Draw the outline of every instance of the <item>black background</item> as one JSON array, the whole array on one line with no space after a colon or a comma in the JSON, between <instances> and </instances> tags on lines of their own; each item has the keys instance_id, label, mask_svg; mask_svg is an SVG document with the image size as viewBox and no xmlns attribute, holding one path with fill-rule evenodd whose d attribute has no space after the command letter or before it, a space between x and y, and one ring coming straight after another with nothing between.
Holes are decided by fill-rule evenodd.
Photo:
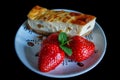
<instances>
[{"instance_id":1,"label":"black background","mask_svg":"<svg viewBox=\"0 0 120 80\"><path fill-rule=\"evenodd\" d=\"M107 39L107 48L106 53L103 59L102 60L95 68L88 72L82 75L70 78L68 79L92 80L101 80L114 79L117 77L115 72L119 71L118 70L118 61L116 55L119 55L117 49L118 51L116 43L119 44L115 36L119 37L118 33L116 33L119 27L118 26L116 23L117 23L117 19L119 19L117 14L118 12L117 5L114 3L118 3L114 0L115 1L111 1L105 2L105 0L17 0L15 1L6 1L5 3L1 4L5 6L1 6L1 14L2 12L1 18L3 18L1 24L1 31L0 31L2 35L1 36L1 40L2 49L1 47L2 54L0 60L0 67L2 75L0 78L6 79L19 80L34 80L49 79L53 79L51 78L39 75L33 72L24 66L18 58L15 51L14 45L14 41L16 33L20 26L27 18L27 16L26 16L30 10L33 6L38 5L45 7L49 9L53 9L57 8L62 9L70 9L79 11L85 13L91 14L96 16L97 18L96 22L97 21L100 24L104 31ZM7 6L6 3L6 2L7 2Z\"/></svg>"}]
</instances>

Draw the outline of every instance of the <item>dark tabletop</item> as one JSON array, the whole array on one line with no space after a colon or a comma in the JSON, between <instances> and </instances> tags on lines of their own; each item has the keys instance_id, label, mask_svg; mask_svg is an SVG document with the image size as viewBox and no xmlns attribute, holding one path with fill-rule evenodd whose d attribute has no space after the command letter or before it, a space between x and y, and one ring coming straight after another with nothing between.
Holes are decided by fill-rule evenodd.
<instances>
[{"instance_id":1,"label":"dark tabletop","mask_svg":"<svg viewBox=\"0 0 120 80\"><path fill-rule=\"evenodd\" d=\"M6 18L8 19L3 22L7 21L8 23L3 24L8 27L4 27L4 29L7 29L7 34L5 30L1 33L4 35L2 41L3 39L2 48L2 60L0 59L1 72L5 77L3 77L3 79L7 78L11 80L34 80L49 79L53 79L51 78L39 75L33 72L23 65L22 63L17 56L15 51L14 44L14 40L16 33L20 26L27 18L28 11L33 7L33 6L38 5L45 7L49 9L70 9L79 11L85 13L91 14L96 16L97 18L96 22L97 21L100 24L102 28L105 33L107 40L107 49L104 57L102 60L95 68L88 72L82 75L70 78L68 79L91 80L104 80L117 78L112 75L115 75L114 70L115 72L115 65L113 60L115 60L114 57L115 57L114 55L116 52L114 50L116 44L111 44L116 41L115 40L113 36L116 33L113 33L113 27L117 27L116 26L113 22L113 21L115 18L115 8L112 8L114 7L110 5L116 5L111 1L107 2L103 2L106 0L17 0L12 2L12 5L10 2L9 6L4 7L5 15L6 15L10 16ZM9 11L9 14L5 13ZM0 79L2 77L1 75ZM58 80L57 78L56 80ZM7 77L8 76L10 77Z\"/></svg>"}]
</instances>

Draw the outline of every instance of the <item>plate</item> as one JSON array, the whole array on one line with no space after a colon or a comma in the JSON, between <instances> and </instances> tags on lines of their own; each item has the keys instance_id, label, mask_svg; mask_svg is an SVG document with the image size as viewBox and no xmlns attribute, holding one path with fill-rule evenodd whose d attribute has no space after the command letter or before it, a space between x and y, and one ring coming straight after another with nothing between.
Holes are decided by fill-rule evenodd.
<instances>
[{"instance_id":1,"label":"plate","mask_svg":"<svg viewBox=\"0 0 120 80\"><path fill-rule=\"evenodd\" d=\"M20 27L17 32L15 38L15 44L14 42L16 53L21 62L28 68L32 71L38 74L49 77L58 78L65 78L78 76L87 72L91 70L98 65L103 58L105 54L107 45L106 37L104 32L101 26L96 22L93 31L90 35L86 36L86 38L90 40L94 43L96 47L95 52L96 53L91 56L91 57L84 61L80 63L78 63L66 58L57 68L51 71L46 73L42 72L41 73L38 69L38 55L37 57L38 51L39 51L41 47L41 43L42 39L46 38L45 37L41 35L39 35L28 29L26 23L27 23L27 19ZM77 11L65 9L53 9L56 10L63 10L71 12L77 12Z\"/></svg>"}]
</instances>

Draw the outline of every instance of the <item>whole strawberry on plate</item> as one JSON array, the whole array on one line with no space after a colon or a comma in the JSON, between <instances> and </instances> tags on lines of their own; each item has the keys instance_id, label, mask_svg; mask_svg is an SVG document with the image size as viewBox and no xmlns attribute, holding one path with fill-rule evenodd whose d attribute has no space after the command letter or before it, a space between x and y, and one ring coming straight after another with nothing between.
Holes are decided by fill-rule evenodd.
<instances>
[{"instance_id":1,"label":"whole strawberry on plate","mask_svg":"<svg viewBox=\"0 0 120 80\"><path fill-rule=\"evenodd\" d=\"M68 47L72 49L72 55L70 56L67 57L75 61L80 62L87 59L93 54L95 50L95 46L94 43L80 36L72 36L74 37L70 38L70 43L69 41Z\"/></svg>"},{"instance_id":2,"label":"whole strawberry on plate","mask_svg":"<svg viewBox=\"0 0 120 80\"><path fill-rule=\"evenodd\" d=\"M58 33L54 33L52 34L45 39L44 41L43 39L41 50L40 48L38 63L38 67L40 71L44 72L48 72L55 69L64 59L65 55L64 51L59 47L58 37Z\"/></svg>"}]
</instances>

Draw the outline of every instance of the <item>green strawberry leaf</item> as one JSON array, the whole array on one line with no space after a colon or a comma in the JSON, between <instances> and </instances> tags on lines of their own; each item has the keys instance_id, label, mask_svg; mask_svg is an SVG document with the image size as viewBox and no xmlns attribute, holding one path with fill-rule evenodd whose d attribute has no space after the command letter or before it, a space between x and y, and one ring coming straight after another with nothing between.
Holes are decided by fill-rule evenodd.
<instances>
[{"instance_id":1,"label":"green strawberry leaf","mask_svg":"<svg viewBox=\"0 0 120 80\"><path fill-rule=\"evenodd\" d=\"M69 56L73 55L72 54L72 50L69 48L65 46L61 45L60 44L60 48Z\"/></svg>"},{"instance_id":2,"label":"green strawberry leaf","mask_svg":"<svg viewBox=\"0 0 120 80\"><path fill-rule=\"evenodd\" d=\"M58 37L59 42L63 45L67 40L67 36L66 33L62 32L61 32Z\"/></svg>"}]
</instances>

